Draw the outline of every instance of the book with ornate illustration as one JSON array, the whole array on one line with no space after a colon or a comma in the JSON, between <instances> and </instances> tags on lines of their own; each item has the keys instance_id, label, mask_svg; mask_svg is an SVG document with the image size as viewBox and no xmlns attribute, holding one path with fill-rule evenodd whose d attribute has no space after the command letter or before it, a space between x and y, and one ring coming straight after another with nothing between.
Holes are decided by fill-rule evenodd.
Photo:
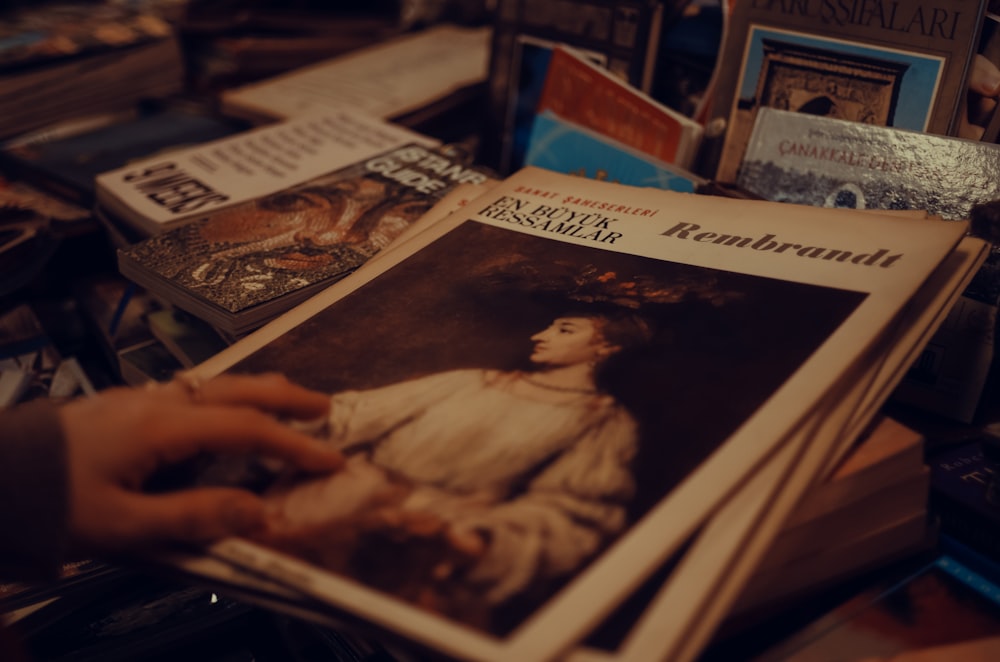
<instances>
[{"instance_id":1,"label":"book with ornate illustration","mask_svg":"<svg viewBox=\"0 0 1000 662\"><path fill-rule=\"evenodd\" d=\"M527 167L422 232L194 368L193 375L280 370L299 383L331 394L331 418L302 424L347 455L346 471L305 480L278 472L261 485L276 523L262 538L227 540L206 550L212 556L293 588L319 603L453 657L481 660L542 660L563 656L710 520L738 489L743 505L769 501L776 487L809 482L842 439L837 433L862 413L841 397L869 384L872 365L897 367L895 324L914 295L965 244L963 223L916 223L888 216L695 195L588 180ZM701 558L699 572L671 573L667 586L685 586L670 624L680 623L713 594L741 540L729 539ZM633 659L685 659L671 653L687 641L683 633L656 637L657 653Z\"/></svg>"},{"instance_id":2,"label":"book with ornate illustration","mask_svg":"<svg viewBox=\"0 0 1000 662\"><path fill-rule=\"evenodd\" d=\"M972 206L1000 198L1000 181L989 175L1000 168L1000 145L967 139L934 135L918 131L867 124L829 117L821 117L772 108L760 108L750 136L736 182L742 188L770 200L818 206L866 209L913 209L939 215L947 219L968 219Z\"/></svg>"},{"instance_id":3,"label":"book with ornate illustration","mask_svg":"<svg viewBox=\"0 0 1000 662\"><path fill-rule=\"evenodd\" d=\"M715 179L734 182L758 109L766 107L943 135L954 135L958 111L966 91L966 73L976 49L986 3L982 0L961 0L944 6L917 2L908 3L736 2L720 57L722 63L712 113L727 125L724 143L714 169Z\"/></svg>"},{"instance_id":4,"label":"book with ornate illustration","mask_svg":"<svg viewBox=\"0 0 1000 662\"><path fill-rule=\"evenodd\" d=\"M303 183L206 216L123 249L117 254L122 275L231 336L243 335L357 268L396 238L456 184L485 182L487 176L446 154L412 143L372 156Z\"/></svg>"}]
</instances>

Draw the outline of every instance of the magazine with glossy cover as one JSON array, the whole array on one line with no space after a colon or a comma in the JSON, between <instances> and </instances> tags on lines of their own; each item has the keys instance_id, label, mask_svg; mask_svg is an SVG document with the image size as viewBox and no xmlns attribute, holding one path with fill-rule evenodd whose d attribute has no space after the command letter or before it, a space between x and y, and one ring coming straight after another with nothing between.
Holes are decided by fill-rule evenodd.
<instances>
[{"instance_id":1,"label":"magazine with glossy cover","mask_svg":"<svg viewBox=\"0 0 1000 662\"><path fill-rule=\"evenodd\" d=\"M124 276L230 335L243 335L352 271L400 236L440 199L458 185L484 183L488 176L452 155L411 143L377 154L289 188L211 214L117 251L119 268Z\"/></svg>"},{"instance_id":2,"label":"magazine with glossy cover","mask_svg":"<svg viewBox=\"0 0 1000 662\"><path fill-rule=\"evenodd\" d=\"M1000 169L1000 146L980 141L934 135L918 131L860 123L831 117L821 117L771 108L760 108L735 182L742 188L770 200L818 206L864 209L913 209L939 215L949 220L968 219L972 206L1000 198L1000 182L989 174Z\"/></svg>"},{"instance_id":3,"label":"magazine with glossy cover","mask_svg":"<svg viewBox=\"0 0 1000 662\"><path fill-rule=\"evenodd\" d=\"M758 108L773 107L799 112L944 135L954 134L958 110L966 93L966 72L977 49L985 3L981 0L964 0L943 5L920 2L833 3L816 0L795 3L754 0L735 4L726 40L721 52L722 66L712 113L727 125L724 143L714 171L716 179L733 182Z\"/></svg>"},{"instance_id":4,"label":"magazine with glossy cover","mask_svg":"<svg viewBox=\"0 0 1000 662\"><path fill-rule=\"evenodd\" d=\"M278 522L265 539L224 541L210 552L280 580L321 601L446 654L471 659L547 659L566 652L692 535L752 471L778 450L797 452L818 405L851 385L908 300L957 245L965 231L961 224L928 222L902 232L899 220L840 210L808 209L631 187L526 168L368 267L337 283L195 369L202 379L224 371L280 370L296 381L331 393L331 418L316 422L316 433L349 454L346 471L304 482L280 475L265 491ZM718 578L714 571L691 580L704 592Z\"/></svg>"},{"instance_id":5,"label":"magazine with glossy cover","mask_svg":"<svg viewBox=\"0 0 1000 662\"><path fill-rule=\"evenodd\" d=\"M184 149L150 156L98 175L96 197L97 205L114 217L148 236L225 208L286 189L360 160L409 143L435 147L438 141L366 114L344 109L328 109L306 114Z\"/></svg>"}]
</instances>

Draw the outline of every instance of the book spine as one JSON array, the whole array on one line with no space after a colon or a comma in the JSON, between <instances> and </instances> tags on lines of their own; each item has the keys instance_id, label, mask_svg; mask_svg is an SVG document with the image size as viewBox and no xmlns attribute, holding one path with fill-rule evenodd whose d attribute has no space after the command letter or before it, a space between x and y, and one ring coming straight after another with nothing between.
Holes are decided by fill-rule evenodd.
<instances>
[{"instance_id":1,"label":"book spine","mask_svg":"<svg viewBox=\"0 0 1000 662\"><path fill-rule=\"evenodd\" d=\"M940 528L941 533L959 541L995 560L1000 560L1000 527L995 519L991 519L975 509L938 491L934 491L931 496L930 505L930 513Z\"/></svg>"}]
</instances>

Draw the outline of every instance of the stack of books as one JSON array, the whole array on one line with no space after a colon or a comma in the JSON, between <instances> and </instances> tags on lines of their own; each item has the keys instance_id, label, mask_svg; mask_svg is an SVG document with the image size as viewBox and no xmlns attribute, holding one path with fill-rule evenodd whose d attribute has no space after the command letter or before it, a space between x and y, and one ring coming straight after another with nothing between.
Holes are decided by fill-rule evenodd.
<instances>
[{"instance_id":1,"label":"stack of books","mask_svg":"<svg viewBox=\"0 0 1000 662\"><path fill-rule=\"evenodd\" d=\"M158 99L182 93L185 82L185 63L178 36L172 25L155 13L138 11L127 4L109 1L94 3L45 3L7 11L2 18L0 57L0 136L13 137L60 121L128 110L144 99Z\"/></svg>"}]
</instances>

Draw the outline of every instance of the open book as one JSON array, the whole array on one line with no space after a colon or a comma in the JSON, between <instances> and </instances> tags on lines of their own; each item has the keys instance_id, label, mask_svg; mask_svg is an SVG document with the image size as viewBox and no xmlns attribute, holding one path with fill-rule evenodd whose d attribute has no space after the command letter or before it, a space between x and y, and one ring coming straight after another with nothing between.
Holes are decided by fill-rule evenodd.
<instances>
[{"instance_id":1,"label":"open book","mask_svg":"<svg viewBox=\"0 0 1000 662\"><path fill-rule=\"evenodd\" d=\"M614 657L688 659L695 654L800 495L850 446L950 300L985 252L985 243L965 238L966 224L701 196L590 181L528 167L194 369L197 375L278 370L302 384L331 393L330 419L307 424L350 457L344 472L308 480L278 472L262 487L280 523L259 540L230 539L213 546L187 569L212 579L216 568L239 568L266 586L281 586L317 605L451 656L480 660L542 660L566 655L642 583L671 559L678 560L649 612ZM264 590L264 597L287 603L288 594ZM575 655L604 657L603 653L580 648Z\"/></svg>"}]
</instances>

